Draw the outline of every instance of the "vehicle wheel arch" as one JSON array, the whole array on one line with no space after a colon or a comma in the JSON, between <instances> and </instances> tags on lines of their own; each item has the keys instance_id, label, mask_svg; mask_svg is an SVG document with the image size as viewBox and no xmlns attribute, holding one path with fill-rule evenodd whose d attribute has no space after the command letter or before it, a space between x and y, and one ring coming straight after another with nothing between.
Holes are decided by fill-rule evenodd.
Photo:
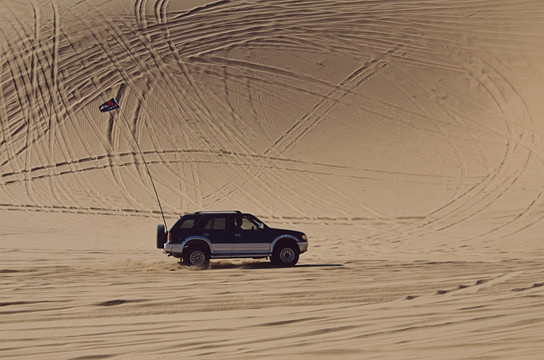
<instances>
[{"instance_id":1,"label":"vehicle wheel arch","mask_svg":"<svg viewBox=\"0 0 544 360\"><path fill-rule=\"evenodd\" d=\"M274 249L277 245L279 245L287 243L293 244L300 253L300 248L297 241L297 238L291 235L285 234L287 235L281 235L275 238L271 244L270 252L273 253Z\"/></svg>"},{"instance_id":2,"label":"vehicle wheel arch","mask_svg":"<svg viewBox=\"0 0 544 360\"><path fill-rule=\"evenodd\" d=\"M212 245L210 241L208 239L200 237L189 237L182 242L181 247L183 253L183 249L187 248L190 246L198 246L202 247L207 250L211 255L212 249Z\"/></svg>"},{"instance_id":3,"label":"vehicle wheel arch","mask_svg":"<svg viewBox=\"0 0 544 360\"><path fill-rule=\"evenodd\" d=\"M189 266L207 267L209 263L211 256L211 247L207 240L201 239L191 239L186 241L182 245L182 249L181 258L183 261L183 263Z\"/></svg>"}]
</instances>

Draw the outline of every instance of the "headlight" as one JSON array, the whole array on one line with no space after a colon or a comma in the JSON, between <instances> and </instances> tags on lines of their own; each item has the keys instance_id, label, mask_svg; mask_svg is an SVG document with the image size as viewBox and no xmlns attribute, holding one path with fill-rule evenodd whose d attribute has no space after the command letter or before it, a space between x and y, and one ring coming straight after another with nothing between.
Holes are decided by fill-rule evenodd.
<instances>
[{"instance_id":1,"label":"headlight","mask_svg":"<svg viewBox=\"0 0 544 360\"><path fill-rule=\"evenodd\" d=\"M303 241L307 241L308 239L307 235L305 234L303 234L301 238L302 238Z\"/></svg>"}]
</instances>

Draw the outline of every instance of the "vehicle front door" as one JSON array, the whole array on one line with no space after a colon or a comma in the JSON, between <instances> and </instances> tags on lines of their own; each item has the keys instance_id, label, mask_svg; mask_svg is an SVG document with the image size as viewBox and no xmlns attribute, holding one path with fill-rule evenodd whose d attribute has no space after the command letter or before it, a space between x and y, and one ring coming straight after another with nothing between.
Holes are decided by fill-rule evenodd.
<instances>
[{"instance_id":1,"label":"vehicle front door","mask_svg":"<svg viewBox=\"0 0 544 360\"><path fill-rule=\"evenodd\" d=\"M234 218L234 227L233 234L234 232L233 253L240 254L245 254L266 255L270 250L270 239L267 239L263 230L259 228L259 221L254 217L247 215L236 215Z\"/></svg>"}]
</instances>

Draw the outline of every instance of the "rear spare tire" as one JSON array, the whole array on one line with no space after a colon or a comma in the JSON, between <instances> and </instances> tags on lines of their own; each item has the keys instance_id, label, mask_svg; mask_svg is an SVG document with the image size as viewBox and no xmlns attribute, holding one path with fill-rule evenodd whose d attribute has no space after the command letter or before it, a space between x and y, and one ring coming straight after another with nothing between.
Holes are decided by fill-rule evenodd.
<instances>
[{"instance_id":1,"label":"rear spare tire","mask_svg":"<svg viewBox=\"0 0 544 360\"><path fill-rule=\"evenodd\" d=\"M159 224L158 226L157 224L156 237L156 242L157 248L162 249L164 248L164 244L166 243L167 239L167 233L163 224Z\"/></svg>"}]
</instances>

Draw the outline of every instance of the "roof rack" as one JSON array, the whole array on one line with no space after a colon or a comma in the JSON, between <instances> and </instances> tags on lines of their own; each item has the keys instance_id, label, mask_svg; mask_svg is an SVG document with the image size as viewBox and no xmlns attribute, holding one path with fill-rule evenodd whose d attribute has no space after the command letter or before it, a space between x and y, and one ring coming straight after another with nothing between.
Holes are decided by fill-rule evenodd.
<instances>
[{"instance_id":1,"label":"roof rack","mask_svg":"<svg viewBox=\"0 0 544 360\"><path fill-rule=\"evenodd\" d=\"M217 211L198 211L193 214L201 214L218 213L241 213L241 211L235 210L221 210Z\"/></svg>"}]
</instances>

